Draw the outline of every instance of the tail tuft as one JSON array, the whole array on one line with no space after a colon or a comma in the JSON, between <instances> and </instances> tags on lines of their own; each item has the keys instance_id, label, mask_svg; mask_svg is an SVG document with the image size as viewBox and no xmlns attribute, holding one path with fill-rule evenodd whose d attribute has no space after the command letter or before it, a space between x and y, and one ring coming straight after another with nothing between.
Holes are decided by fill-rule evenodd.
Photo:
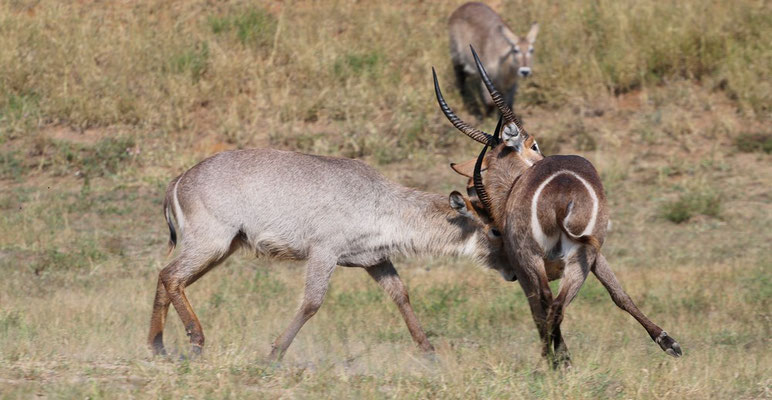
<instances>
[{"instance_id":1,"label":"tail tuft","mask_svg":"<svg viewBox=\"0 0 772 400\"><path fill-rule=\"evenodd\" d=\"M586 236L576 237L575 236L575 240L592 247L597 251L601 251L600 250L601 245L599 241L595 236L591 235L584 235Z\"/></svg>"},{"instance_id":2,"label":"tail tuft","mask_svg":"<svg viewBox=\"0 0 772 400\"><path fill-rule=\"evenodd\" d=\"M573 208L573 201L570 201L566 208L566 215L562 223L559 223L561 230L572 239L586 245L593 247L596 251L600 251L601 245L600 241L593 235L589 235L577 236L570 232L566 226L565 227L565 222L569 217Z\"/></svg>"}]
</instances>

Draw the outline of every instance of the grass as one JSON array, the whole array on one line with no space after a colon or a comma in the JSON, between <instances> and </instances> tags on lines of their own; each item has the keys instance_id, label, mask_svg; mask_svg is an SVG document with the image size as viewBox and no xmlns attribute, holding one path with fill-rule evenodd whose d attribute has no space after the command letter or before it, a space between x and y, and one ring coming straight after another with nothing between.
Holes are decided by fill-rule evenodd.
<instances>
[{"instance_id":1,"label":"grass","mask_svg":"<svg viewBox=\"0 0 772 400\"><path fill-rule=\"evenodd\" d=\"M537 19L541 24L533 77L521 84L517 110L546 153L580 154L593 162L603 178L614 224L603 249L618 277L641 309L682 343L686 356L675 361L661 352L634 320L614 306L604 288L591 276L568 309L563 331L574 358L575 370L555 374L540 359L537 335L522 291L467 259L417 258L395 260L418 316L438 351L434 361L418 353L393 303L361 270L339 268L321 311L303 328L280 366L264 362L272 341L286 327L302 289L303 265L235 255L186 291L208 337L202 360L178 361L188 342L178 317L171 310L165 335L174 358L152 358L144 343L157 273L165 264L166 227L159 209L167 181L205 157L225 149L265 146L360 158L401 184L443 194L465 185L446 165L474 157L480 149L453 129L436 108L429 70L434 65L448 101L466 121L492 131L495 119L478 120L461 107L447 53L446 18L458 4L390 2L269 3L211 2L109 4L43 1L0 2L0 256L0 397L329 398L767 398L772 390L769 323L772 210L768 189L772 176L769 157L771 11L766 3L748 0L730 3L630 1L566 2L554 7L509 0L495 6L519 33Z\"/></svg>"},{"instance_id":2,"label":"grass","mask_svg":"<svg viewBox=\"0 0 772 400\"><path fill-rule=\"evenodd\" d=\"M714 191L709 189L693 189L680 194L677 199L664 204L662 208L662 213L663 217L670 221L677 223L686 222L696 215L700 215L712 217L719 217L721 210L721 196Z\"/></svg>"},{"instance_id":3,"label":"grass","mask_svg":"<svg viewBox=\"0 0 772 400\"><path fill-rule=\"evenodd\" d=\"M238 10L224 16L211 16L207 19L213 34L220 35L224 35L229 33L233 33L238 41L243 45L248 45L257 48L265 48L271 44L277 29L277 22L275 17L271 14L260 8L245 10Z\"/></svg>"},{"instance_id":4,"label":"grass","mask_svg":"<svg viewBox=\"0 0 772 400\"><path fill-rule=\"evenodd\" d=\"M759 133L755 134L746 133L738 136L735 140L735 144L738 149L743 152L757 152L772 153L772 135Z\"/></svg>"}]
</instances>

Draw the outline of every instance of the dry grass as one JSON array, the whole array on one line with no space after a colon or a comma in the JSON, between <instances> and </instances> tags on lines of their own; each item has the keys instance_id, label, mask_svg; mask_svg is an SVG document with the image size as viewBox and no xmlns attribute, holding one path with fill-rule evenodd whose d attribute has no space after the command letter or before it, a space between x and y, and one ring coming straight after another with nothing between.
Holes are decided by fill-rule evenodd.
<instances>
[{"instance_id":1,"label":"dry grass","mask_svg":"<svg viewBox=\"0 0 772 400\"><path fill-rule=\"evenodd\" d=\"M262 362L272 340L287 324L301 292L302 265L235 256L187 291L208 335L205 357L193 362L151 358L144 343L157 272L163 267L166 230L159 208L169 178L213 152L236 147L269 146L363 158L397 182L443 193L464 185L445 165L476 155L476 146L453 131L435 105L428 67L436 65L451 104L462 104L453 87L443 24L456 4L344 2L314 3L170 2L91 3L16 0L0 3L0 322L0 398L54 397L335 398L769 398L772 394L770 336L772 208L770 155L764 146L769 135L772 16L767 2L634 1L556 4L548 7L517 1L496 5L518 31L534 19L542 23L535 76L520 90L519 111L547 153L577 153L589 158L601 172L611 204L614 227L603 250L638 306L680 341L686 356L675 361L661 352L634 320L615 307L597 281L591 277L567 312L564 330L577 367L571 372L550 372L538 355L537 337L522 291L462 259L410 259L397 262L419 317L439 351L435 361L417 353L397 311L362 271L340 268L321 312L302 330L280 367ZM167 331L168 345L179 352L187 347L183 329L172 310ZM675 225L666 211L681 203L690 217Z\"/></svg>"}]
</instances>

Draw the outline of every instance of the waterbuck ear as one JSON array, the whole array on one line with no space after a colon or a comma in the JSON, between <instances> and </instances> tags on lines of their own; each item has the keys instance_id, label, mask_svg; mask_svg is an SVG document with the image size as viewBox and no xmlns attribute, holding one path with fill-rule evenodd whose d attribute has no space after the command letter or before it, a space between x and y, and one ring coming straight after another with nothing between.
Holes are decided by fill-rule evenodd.
<instances>
[{"instance_id":1,"label":"waterbuck ear","mask_svg":"<svg viewBox=\"0 0 772 400\"><path fill-rule=\"evenodd\" d=\"M520 151L523 142L526 138L526 135L521 132L520 128L514 123L509 123L502 128L501 135L502 140L506 147L512 148L516 151Z\"/></svg>"},{"instance_id":2,"label":"waterbuck ear","mask_svg":"<svg viewBox=\"0 0 772 400\"><path fill-rule=\"evenodd\" d=\"M452 191L449 196L449 203L452 209L464 216L470 218L474 218L474 215L470 211L471 205L467 199L458 191Z\"/></svg>"},{"instance_id":3,"label":"waterbuck ear","mask_svg":"<svg viewBox=\"0 0 772 400\"><path fill-rule=\"evenodd\" d=\"M512 47L516 47L518 42L519 42L519 38L509 29L505 26L503 25L499 25L498 27L498 31L502 36L509 44Z\"/></svg>"},{"instance_id":4,"label":"waterbuck ear","mask_svg":"<svg viewBox=\"0 0 772 400\"><path fill-rule=\"evenodd\" d=\"M451 163L450 167L457 173L468 178L473 178L475 164L477 160L476 159L472 159L461 163ZM485 171L487 168L487 158L484 158L482 164L481 171Z\"/></svg>"},{"instance_id":5,"label":"waterbuck ear","mask_svg":"<svg viewBox=\"0 0 772 400\"><path fill-rule=\"evenodd\" d=\"M531 27L526 37L527 40L529 44L533 44L535 41L539 31L539 24L536 22L534 22Z\"/></svg>"}]
</instances>

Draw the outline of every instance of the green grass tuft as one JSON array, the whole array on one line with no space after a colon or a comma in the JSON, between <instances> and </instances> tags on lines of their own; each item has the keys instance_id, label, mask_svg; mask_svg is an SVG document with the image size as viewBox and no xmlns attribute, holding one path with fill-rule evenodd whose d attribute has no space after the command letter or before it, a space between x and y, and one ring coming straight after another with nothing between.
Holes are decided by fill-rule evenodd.
<instances>
[{"instance_id":1,"label":"green grass tuft","mask_svg":"<svg viewBox=\"0 0 772 400\"><path fill-rule=\"evenodd\" d=\"M258 49L271 45L277 28L277 21L275 17L264 10L259 8L255 8L245 11L237 11L231 14L223 16L212 16L208 18L208 23L211 30L215 35L223 35L227 33L234 35L237 40L243 45L251 46Z\"/></svg>"},{"instance_id":2,"label":"green grass tuft","mask_svg":"<svg viewBox=\"0 0 772 400\"><path fill-rule=\"evenodd\" d=\"M665 203L661 211L663 217L668 220L675 223L682 223L687 221L697 215L703 215L711 217L719 217L721 210L721 196L712 190L707 189L703 190L690 190L680 195L676 200Z\"/></svg>"},{"instance_id":3,"label":"green grass tuft","mask_svg":"<svg viewBox=\"0 0 772 400\"><path fill-rule=\"evenodd\" d=\"M385 56L380 52L375 50L361 53L351 52L346 54L338 58L333 65L333 73L338 79L345 80L353 75L356 77L368 77L377 76L383 64Z\"/></svg>"},{"instance_id":4,"label":"green grass tuft","mask_svg":"<svg viewBox=\"0 0 772 400\"><path fill-rule=\"evenodd\" d=\"M170 69L175 73L190 73L193 82L198 82L206 71L209 63L209 47L207 42L200 42L194 46L175 55L174 55L170 61Z\"/></svg>"},{"instance_id":5,"label":"green grass tuft","mask_svg":"<svg viewBox=\"0 0 772 400\"><path fill-rule=\"evenodd\" d=\"M767 154L772 153L772 134L767 134L759 133L755 134L751 133L743 133L735 139L735 144L738 149L743 152L763 152Z\"/></svg>"}]
</instances>

